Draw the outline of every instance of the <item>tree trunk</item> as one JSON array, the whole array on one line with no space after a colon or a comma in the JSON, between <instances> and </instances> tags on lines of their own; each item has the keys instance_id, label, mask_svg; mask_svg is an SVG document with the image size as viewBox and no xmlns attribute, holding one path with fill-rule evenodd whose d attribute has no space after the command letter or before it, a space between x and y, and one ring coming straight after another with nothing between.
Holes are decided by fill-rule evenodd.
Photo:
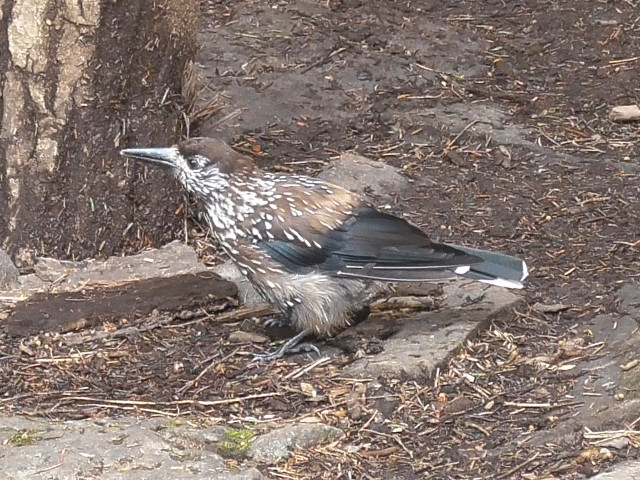
<instances>
[{"instance_id":1,"label":"tree trunk","mask_svg":"<svg viewBox=\"0 0 640 480\"><path fill-rule=\"evenodd\" d=\"M175 211L179 196L175 182L159 172L152 182L142 183L139 176L147 174L144 167L128 162L118 154L119 149L128 146L163 146L172 144L177 138L179 113L177 108L182 74L186 63L195 54L198 5L197 0L157 0L153 2L122 2L107 0L0 0L0 194L0 246L15 254L18 249L32 249L39 255L76 258L112 254L127 248L164 242L180 227Z\"/></svg>"}]
</instances>

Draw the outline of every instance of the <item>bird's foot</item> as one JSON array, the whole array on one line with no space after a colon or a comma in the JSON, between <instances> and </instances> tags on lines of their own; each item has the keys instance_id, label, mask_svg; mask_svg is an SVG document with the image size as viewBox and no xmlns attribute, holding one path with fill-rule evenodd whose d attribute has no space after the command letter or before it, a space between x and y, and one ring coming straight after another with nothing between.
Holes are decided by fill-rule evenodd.
<instances>
[{"instance_id":1,"label":"bird's foot","mask_svg":"<svg viewBox=\"0 0 640 480\"><path fill-rule=\"evenodd\" d=\"M321 355L320 349L312 343L308 342L302 342L294 347L287 350L285 354L300 353L309 353L314 352L319 358Z\"/></svg>"},{"instance_id":2,"label":"bird's foot","mask_svg":"<svg viewBox=\"0 0 640 480\"><path fill-rule=\"evenodd\" d=\"M289 354L307 352L313 352L320 356L320 350L313 344L306 342L302 342L308 334L305 330L285 342L285 343L272 352L256 355L253 360L260 362L274 361L275 360L280 359Z\"/></svg>"},{"instance_id":3,"label":"bird's foot","mask_svg":"<svg viewBox=\"0 0 640 480\"><path fill-rule=\"evenodd\" d=\"M267 327L268 328L278 328L285 327L289 325L287 322L280 318L276 317L271 317L264 319L262 322L263 326Z\"/></svg>"}]
</instances>

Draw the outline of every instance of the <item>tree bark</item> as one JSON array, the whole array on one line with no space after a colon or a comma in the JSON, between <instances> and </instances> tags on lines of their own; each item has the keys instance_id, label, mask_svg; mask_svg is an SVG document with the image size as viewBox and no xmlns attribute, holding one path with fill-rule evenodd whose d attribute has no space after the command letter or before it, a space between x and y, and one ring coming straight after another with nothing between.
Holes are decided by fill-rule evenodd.
<instances>
[{"instance_id":1,"label":"tree bark","mask_svg":"<svg viewBox=\"0 0 640 480\"><path fill-rule=\"evenodd\" d=\"M159 173L149 172L154 178L152 182L141 182L141 176L147 174L144 167L130 163L118 154L119 149L128 146L164 146L174 143L178 134L178 105L181 79L186 63L195 54L198 5L197 0L157 0L153 2L122 2L106 0L0 0L0 246L15 254L18 249L32 249L39 255L77 258L112 254L130 247L137 248L144 244L159 244L173 236L179 227L175 211L179 196L175 182Z\"/></svg>"}]
</instances>

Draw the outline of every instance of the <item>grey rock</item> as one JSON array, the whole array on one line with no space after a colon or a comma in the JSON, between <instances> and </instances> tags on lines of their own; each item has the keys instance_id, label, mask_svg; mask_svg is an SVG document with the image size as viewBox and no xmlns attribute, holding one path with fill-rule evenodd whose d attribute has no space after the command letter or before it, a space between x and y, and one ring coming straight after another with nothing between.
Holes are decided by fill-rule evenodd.
<instances>
[{"instance_id":1,"label":"grey rock","mask_svg":"<svg viewBox=\"0 0 640 480\"><path fill-rule=\"evenodd\" d=\"M635 420L640 403L640 399L634 393L640 389L640 365L626 369L620 368L626 365L632 365L638 358L637 353L640 347L640 339L637 334L638 322L631 316L598 315L582 328L591 332L593 342L603 342L604 347L597 358L592 358L580 363L579 368L585 375L585 381L577 383L574 389L571 393L577 401L584 401L579 410L588 421L587 426L596 431L611 423ZM600 396L592 396L595 392ZM618 397L621 393L625 397Z\"/></svg>"},{"instance_id":2,"label":"grey rock","mask_svg":"<svg viewBox=\"0 0 640 480\"><path fill-rule=\"evenodd\" d=\"M640 319L640 288L634 284L625 284L618 292L618 296L620 300L620 307L621 311L635 317L636 319Z\"/></svg>"},{"instance_id":3,"label":"grey rock","mask_svg":"<svg viewBox=\"0 0 640 480\"><path fill-rule=\"evenodd\" d=\"M344 153L319 174L318 177L354 192L364 195L371 195L383 201L391 201L391 196L408 188L410 183L409 179L401 174L398 169L390 165L350 153Z\"/></svg>"},{"instance_id":4,"label":"grey rock","mask_svg":"<svg viewBox=\"0 0 640 480\"><path fill-rule=\"evenodd\" d=\"M56 282L62 280L66 277L75 273L82 268L86 268L87 262L78 262L66 261L45 257L36 258L36 262L33 268L36 276L43 281L48 282Z\"/></svg>"},{"instance_id":5,"label":"grey rock","mask_svg":"<svg viewBox=\"0 0 640 480\"><path fill-rule=\"evenodd\" d=\"M580 325L581 331L590 332L588 341L581 338L569 339L561 344L562 358L570 358L579 354L572 362L574 367L566 371L569 376L580 374L580 379L566 395L578 404L574 415L550 430L541 430L531 435L529 445L543 445L553 442L557 444L575 441L576 432L583 431L587 428L594 432L623 429L637 419L640 406L640 400L636 392L640 391L640 366L637 362L640 345L640 338L637 334L638 322L630 316L608 315L599 315ZM623 476L610 476L601 478L635 478ZM584 352L598 352L594 355L584 355Z\"/></svg>"},{"instance_id":6,"label":"grey rock","mask_svg":"<svg viewBox=\"0 0 640 480\"><path fill-rule=\"evenodd\" d=\"M69 285L78 285L86 282L95 283L102 281L107 282L121 282L161 277L170 277L182 274L202 272L208 269L200 262L196 253L192 248L179 241L174 241L160 248L125 257L111 257L105 260L88 261L86 267L68 276L62 283Z\"/></svg>"},{"instance_id":7,"label":"grey rock","mask_svg":"<svg viewBox=\"0 0 640 480\"><path fill-rule=\"evenodd\" d=\"M640 480L640 461L636 460L632 460L617 465L609 471L601 473L592 477L592 480Z\"/></svg>"},{"instance_id":8,"label":"grey rock","mask_svg":"<svg viewBox=\"0 0 640 480\"><path fill-rule=\"evenodd\" d=\"M110 285L138 280L172 277L182 274L195 273L206 271L206 267L200 262L196 253L193 249L179 241L174 241L158 249L146 251L136 255L121 257L111 257L105 260L91 260L84 262L76 262L62 261L50 258L37 258L34 268L35 273L20 277L20 293L26 295L45 288L51 292L73 291L86 286L105 284Z\"/></svg>"},{"instance_id":9,"label":"grey rock","mask_svg":"<svg viewBox=\"0 0 640 480\"><path fill-rule=\"evenodd\" d=\"M422 114L426 117L432 116L437 119L438 124L448 128L451 132L460 131L472 122L476 122L468 129L469 134L482 135L490 135L496 142L506 145L520 145L531 147L536 151L541 149L528 140L529 136L528 130L522 126L513 124L510 120L510 114L500 107L492 104L484 104L474 103L467 106L451 105L423 110Z\"/></svg>"},{"instance_id":10,"label":"grey rock","mask_svg":"<svg viewBox=\"0 0 640 480\"><path fill-rule=\"evenodd\" d=\"M630 438L622 436L624 437L613 437L609 439L598 441L598 446L605 448L610 448L618 450L626 449L631 443Z\"/></svg>"},{"instance_id":11,"label":"grey rock","mask_svg":"<svg viewBox=\"0 0 640 480\"><path fill-rule=\"evenodd\" d=\"M11 259L7 253L0 249L0 288L6 288L11 286L15 284L18 280L19 276L19 272L17 268L13 263Z\"/></svg>"},{"instance_id":12,"label":"grey rock","mask_svg":"<svg viewBox=\"0 0 640 480\"><path fill-rule=\"evenodd\" d=\"M103 480L168 480L178 478L201 480L258 480L264 477L254 468L229 471L223 458L197 443L176 442L157 432L152 423L125 418L98 422L88 421L51 422L28 420L18 417L0 419L0 470L6 480L93 478Z\"/></svg>"},{"instance_id":13,"label":"grey rock","mask_svg":"<svg viewBox=\"0 0 640 480\"><path fill-rule=\"evenodd\" d=\"M206 428L198 429L187 429L183 428L173 429L167 428L166 433L169 439L179 437L186 438L206 446L211 446L215 447L228 439L227 433L229 432L229 428L219 425L215 425Z\"/></svg>"},{"instance_id":14,"label":"grey rock","mask_svg":"<svg viewBox=\"0 0 640 480\"><path fill-rule=\"evenodd\" d=\"M499 313L511 312L511 309L518 303L522 301L522 297L512 290L492 286L478 282L454 281L454 282L444 286L443 289L444 300L441 304L442 310L451 309L463 308L467 311L474 311L486 313L490 316L494 316Z\"/></svg>"},{"instance_id":15,"label":"grey rock","mask_svg":"<svg viewBox=\"0 0 640 480\"><path fill-rule=\"evenodd\" d=\"M360 378L376 378L383 375L417 378L432 375L437 367L451 357L464 341L489 322L504 315L510 314L511 310L522 301L521 297L508 290L475 282L457 282L443 287L444 299L437 311L408 313L400 329L384 341L383 352L358 359L346 368L344 374ZM379 320L382 329L389 318L384 314Z\"/></svg>"},{"instance_id":16,"label":"grey rock","mask_svg":"<svg viewBox=\"0 0 640 480\"><path fill-rule=\"evenodd\" d=\"M445 128L451 133L456 134L475 122L467 131L469 135L488 136L497 144L510 147L515 146L524 147L533 154L544 158L549 163L561 162L580 163L584 161L581 157L553 151L532 141L532 132L530 128L511 121L511 115L500 106L488 103L470 103L468 104L458 104L444 105L433 108L423 109L417 118L421 118L423 122L428 122L430 117L441 127ZM637 166L631 162L621 162L617 164L623 170L633 173L637 172Z\"/></svg>"},{"instance_id":17,"label":"grey rock","mask_svg":"<svg viewBox=\"0 0 640 480\"><path fill-rule=\"evenodd\" d=\"M249 449L249 456L255 460L268 463L274 463L289 457L295 449L308 449L343 436L343 431L335 427L318 423L302 423L284 427L259 436L255 440Z\"/></svg>"}]
</instances>

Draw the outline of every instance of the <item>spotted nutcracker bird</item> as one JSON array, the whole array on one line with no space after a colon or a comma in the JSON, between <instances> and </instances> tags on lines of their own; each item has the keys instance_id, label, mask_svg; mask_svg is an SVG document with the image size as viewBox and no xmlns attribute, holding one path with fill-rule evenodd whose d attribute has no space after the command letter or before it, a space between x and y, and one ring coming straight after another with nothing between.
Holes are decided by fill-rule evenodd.
<instances>
[{"instance_id":1,"label":"spotted nutcracker bird","mask_svg":"<svg viewBox=\"0 0 640 480\"><path fill-rule=\"evenodd\" d=\"M298 344L309 334L328 335L348 323L351 315L366 306L375 295L380 282L430 281L458 277L464 277L508 288L522 288L522 282L528 275L526 264L520 259L498 253L434 242L421 230L401 218L379 211L362 197L343 188L312 177L262 171L254 165L252 159L237 152L221 141L209 138L192 138L169 148L124 149L120 152L125 156L162 166L174 173L183 186L200 200L216 240L267 303L282 313L282 320L300 332L275 352L265 355L264 359L280 358L285 352L300 350Z\"/></svg>"}]
</instances>

